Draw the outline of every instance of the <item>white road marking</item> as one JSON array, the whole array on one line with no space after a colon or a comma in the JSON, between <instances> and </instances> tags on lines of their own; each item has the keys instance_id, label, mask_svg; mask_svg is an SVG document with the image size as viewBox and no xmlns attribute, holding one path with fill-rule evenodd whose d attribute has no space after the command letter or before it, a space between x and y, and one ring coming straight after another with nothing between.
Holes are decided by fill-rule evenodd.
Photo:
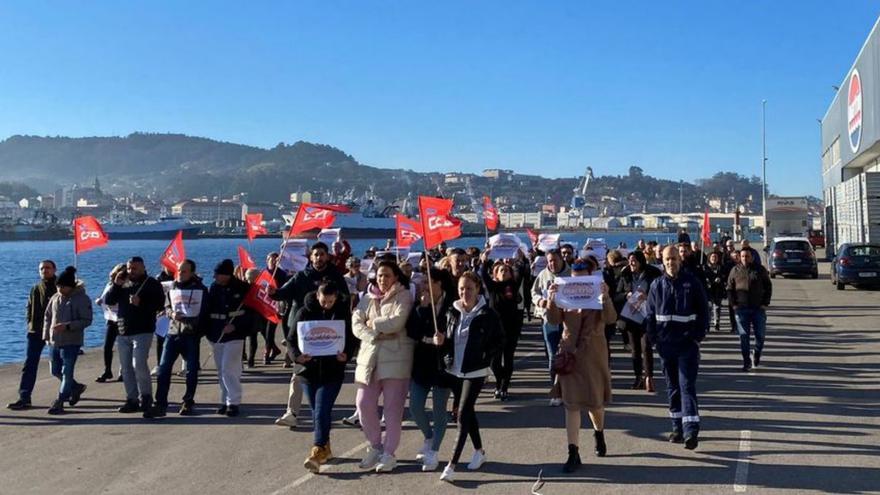
<instances>
[{"instance_id":1,"label":"white road marking","mask_svg":"<svg viewBox=\"0 0 880 495\"><path fill-rule=\"evenodd\" d=\"M316 475L310 472L295 480L286 486L272 493L271 495L280 495L297 487L308 481ZM362 450L366 449L370 442L363 442L363 443L344 453L339 457L346 458ZM321 470L322 473L330 470L334 465L325 465Z\"/></svg>"},{"instance_id":2,"label":"white road marking","mask_svg":"<svg viewBox=\"0 0 880 495\"><path fill-rule=\"evenodd\" d=\"M747 483L750 460L749 461L750 451L750 442L751 432L748 430L742 430L739 446L739 454L733 487L735 492L741 493L746 492L748 487Z\"/></svg>"},{"instance_id":3,"label":"white road marking","mask_svg":"<svg viewBox=\"0 0 880 495\"><path fill-rule=\"evenodd\" d=\"M309 472L282 488L272 493L271 495L281 495L305 483L314 477L316 475L310 472ZM342 454L341 457L346 458L354 454L359 451L366 449L370 442L363 442L363 443L348 451ZM517 363L521 362L537 354L537 352L530 352L515 361ZM333 465L324 465L321 470L322 473L332 470Z\"/></svg>"}]
</instances>

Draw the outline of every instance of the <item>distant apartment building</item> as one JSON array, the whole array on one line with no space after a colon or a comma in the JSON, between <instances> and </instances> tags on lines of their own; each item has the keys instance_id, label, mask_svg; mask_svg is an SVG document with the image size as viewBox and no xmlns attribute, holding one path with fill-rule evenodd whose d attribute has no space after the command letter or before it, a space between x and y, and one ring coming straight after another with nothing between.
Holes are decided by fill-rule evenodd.
<instances>
[{"instance_id":1,"label":"distant apartment building","mask_svg":"<svg viewBox=\"0 0 880 495\"><path fill-rule=\"evenodd\" d=\"M483 177L492 180L508 180L513 174L513 170L499 169L483 169Z\"/></svg>"},{"instance_id":2,"label":"distant apartment building","mask_svg":"<svg viewBox=\"0 0 880 495\"><path fill-rule=\"evenodd\" d=\"M214 201L195 199L180 202L172 206L172 215L182 216L194 222L208 222L230 220L242 220L244 212L244 204L238 201L232 201L226 200Z\"/></svg>"},{"instance_id":3,"label":"distant apartment building","mask_svg":"<svg viewBox=\"0 0 880 495\"><path fill-rule=\"evenodd\" d=\"M313 196L311 192L298 192L290 193L290 203L309 203L313 202Z\"/></svg>"},{"instance_id":4,"label":"distant apartment building","mask_svg":"<svg viewBox=\"0 0 880 495\"><path fill-rule=\"evenodd\" d=\"M281 208L279 204L268 202L263 202L251 201L244 204L243 211L243 215L248 214L253 214L262 213L264 221L280 220L282 218L281 213Z\"/></svg>"}]
</instances>

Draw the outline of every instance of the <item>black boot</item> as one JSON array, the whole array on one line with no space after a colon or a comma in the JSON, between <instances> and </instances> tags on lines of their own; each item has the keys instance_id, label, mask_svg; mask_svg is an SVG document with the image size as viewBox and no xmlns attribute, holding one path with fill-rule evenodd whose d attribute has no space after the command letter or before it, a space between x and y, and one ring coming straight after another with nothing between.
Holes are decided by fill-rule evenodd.
<instances>
[{"instance_id":1,"label":"black boot","mask_svg":"<svg viewBox=\"0 0 880 495\"><path fill-rule=\"evenodd\" d=\"M47 413L51 415L59 415L64 414L64 402L60 399L56 399L48 410Z\"/></svg>"},{"instance_id":2,"label":"black boot","mask_svg":"<svg viewBox=\"0 0 880 495\"><path fill-rule=\"evenodd\" d=\"M595 450L596 455L600 457L604 457L606 455L607 449L604 436L604 430L594 430Z\"/></svg>"},{"instance_id":3,"label":"black boot","mask_svg":"<svg viewBox=\"0 0 880 495\"><path fill-rule=\"evenodd\" d=\"M568 457L563 467L563 472L567 473L571 473L575 471L581 467L582 463L581 459L579 455L579 450L578 446L573 444L568 444Z\"/></svg>"},{"instance_id":4,"label":"black boot","mask_svg":"<svg viewBox=\"0 0 880 495\"><path fill-rule=\"evenodd\" d=\"M118 409L118 412L123 413L133 413L137 412L139 408L139 403L135 400L126 400L125 404Z\"/></svg>"},{"instance_id":5,"label":"black boot","mask_svg":"<svg viewBox=\"0 0 880 495\"><path fill-rule=\"evenodd\" d=\"M693 450L697 448L698 444L698 433L695 431L690 433L686 436L684 440L685 448L689 450Z\"/></svg>"},{"instance_id":6,"label":"black boot","mask_svg":"<svg viewBox=\"0 0 880 495\"><path fill-rule=\"evenodd\" d=\"M684 441L682 431L679 429L673 429L673 430L669 435L667 440L671 443L681 443Z\"/></svg>"},{"instance_id":7,"label":"black boot","mask_svg":"<svg viewBox=\"0 0 880 495\"><path fill-rule=\"evenodd\" d=\"M146 419L152 419L154 416L154 412L152 406L153 401L152 396L148 395L141 396L141 409L143 412L142 416Z\"/></svg>"}]
</instances>

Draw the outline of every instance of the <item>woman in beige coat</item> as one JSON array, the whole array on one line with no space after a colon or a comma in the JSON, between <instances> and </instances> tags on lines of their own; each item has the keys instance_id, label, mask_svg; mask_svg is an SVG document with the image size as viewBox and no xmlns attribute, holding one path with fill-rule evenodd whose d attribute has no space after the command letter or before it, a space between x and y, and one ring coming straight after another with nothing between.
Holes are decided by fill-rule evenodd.
<instances>
[{"instance_id":1,"label":"woman in beige coat","mask_svg":"<svg viewBox=\"0 0 880 495\"><path fill-rule=\"evenodd\" d=\"M617 315L605 284L602 283L602 310L564 310L555 305L556 287L555 283L549 287L548 323L564 325L560 345L560 352L572 353L575 358L572 373L557 376L557 382L565 410L569 456L563 468L564 472L574 472L581 464L578 445L582 413L587 412L594 428L595 453L602 458L606 452L604 433L604 408L611 400L611 378L607 350L607 343L604 331L606 325L616 321ZM572 266L572 276L590 275L598 269L598 263L592 256L584 259L578 259Z\"/></svg>"},{"instance_id":2,"label":"woman in beige coat","mask_svg":"<svg viewBox=\"0 0 880 495\"><path fill-rule=\"evenodd\" d=\"M406 335L405 327L412 305L412 297L408 287L408 281L396 263L389 261L378 263L376 284L369 287L366 295L359 303L353 314L352 325L353 333L361 342L355 374L355 381L358 387L356 402L363 431L370 444L360 466L364 469L374 469L378 472L389 472L396 467L395 451L400 441L404 408L412 367L415 342ZM385 421L385 438L383 443L378 408L379 395L383 395L383 409Z\"/></svg>"}]
</instances>

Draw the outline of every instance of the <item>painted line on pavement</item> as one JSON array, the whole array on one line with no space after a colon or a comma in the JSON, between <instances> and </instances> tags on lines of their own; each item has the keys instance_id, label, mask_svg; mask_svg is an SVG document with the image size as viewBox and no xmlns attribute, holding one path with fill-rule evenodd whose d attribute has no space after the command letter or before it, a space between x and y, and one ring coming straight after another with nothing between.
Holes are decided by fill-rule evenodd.
<instances>
[{"instance_id":1,"label":"painted line on pavement","mask_svg":"<svg viewBox=\"0 0 880 495\"><path fill-rule=\"evenodd\" d=\"M750 446L751 430L742 430L739 445L739 454L733 487L735 492L741 493L747 491L748 486L747 482L750 460L749 461L750 451Z\"/></svg>"},{"instance_id":2,"label":"painted line on pavement","mask_svg":"<svg viewBox=\"0 0 880 495\"><path fill-rule=\"evenodd\" d=\"M310 472L295 480L286 486L272 493L271 495L280 495L299 486L308 481L316 475ZM370 442L365 442L346 452L341 455L342 458L347 458L359 451L366 449ZM334 465L325 465L321 472L323 473L329 471Z\"/></svg>"},{"instance_id":3,"label":"painted line on pavement","mask_svg":"<svg viewBox=\"0 0 880 495\"><path fill-rule=\"evenodd\" d=\"M281 495L303 484L312 479L316 474L309 472L282 488L272 493L271 495ZM366 441L350 450L342 454L341 457L346 458L354 454L359 451L366 449L370 444ZM537 352L530 352L515 361L517 363L521 362L537 354ZM324 465L320 473L324 473L332 469L333 465Z\"/></svg>"}]
</instances>

